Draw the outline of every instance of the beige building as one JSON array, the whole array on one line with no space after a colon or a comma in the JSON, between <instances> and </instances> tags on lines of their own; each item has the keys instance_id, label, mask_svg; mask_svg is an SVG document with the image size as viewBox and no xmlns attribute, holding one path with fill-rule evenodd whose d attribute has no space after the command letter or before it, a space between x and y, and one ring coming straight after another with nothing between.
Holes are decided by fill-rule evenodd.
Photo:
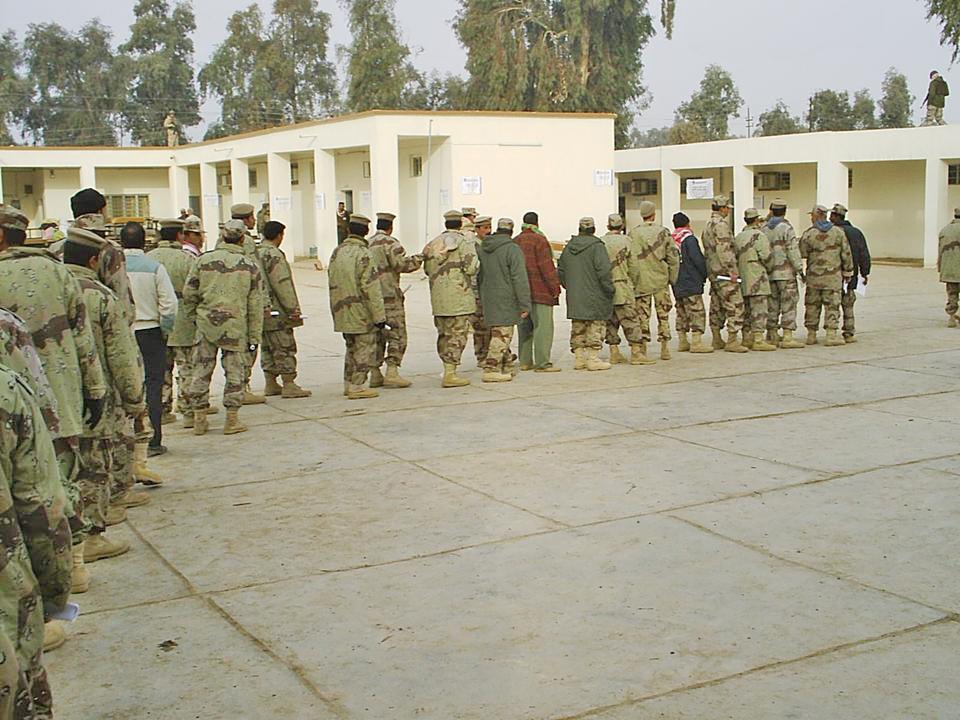
<instances>
[{"instance_id":1,"label":"beige building","mask_svg":"<svg viewBox=\"0 0 960 720\"><path fill-rule=\"evenodd\" d=\"M710 213L710 201L689 197L687 179L711 180L715 192L734 196L736 224L738 228L746 207L766 208L775 197L785 198L790 206L788 217L798 229L809 226L808 212L812 205L842 203L850 209L849 220L864 230L874 258L918 262L929 266L936 263L938 230L953 217L953 208L960 207L960 127L939 127L817 133L744 139L620 151L615 154L621 205L631 225L639 222L639 203L649 199L659 207L666 225L674 213L681 210L691 217L695 232L699 232Z\"/></svg>"},{"instance_id":2,"label":"beige building","mask_svg":"<svg viewBox=\"0 0 960 720\"><path fill-rule=\"evenodd\" d=\"M288 225L286 248L288 255L329 257L337 241L335 213L338 201L365 215L383 211L398 214L396 234L409 250L417 251L442 228L443 211L473 205L485 214L512 217L518 224L523 213L536 209L549 238L564 240L576 231L578 218L585 214L606 215L617 203L614 175L613 115L468 112L372 112L277 128L179 147L122 148L0 147L0 194L5 202L17 205L38 225L43 217L70 218L69 197L82 187L95 187L108 197L110 216L166 217L189 206L203 218L209 242L235 202L270 203L272 218Z\"/></svg>"}]
</instances>

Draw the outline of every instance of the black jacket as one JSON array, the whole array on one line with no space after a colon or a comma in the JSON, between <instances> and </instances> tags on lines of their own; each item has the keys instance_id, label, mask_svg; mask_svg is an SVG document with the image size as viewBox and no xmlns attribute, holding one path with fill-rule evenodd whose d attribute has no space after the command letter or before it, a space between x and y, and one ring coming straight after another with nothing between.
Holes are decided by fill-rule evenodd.
<instances>
[{"instance_id":1,"label":"black jacket","mask_svg":"<svg viewBox=\"0 0 960 720\"><path fill-rule=\"evenodd\" d=\"M852 253L854 266L854 274L848 285L849 290L855 289L858 285L858 276L868 277L871 270L871 258L865 237L861 230L853 226L845 220L838 225L845 233Z\"/></svg>"},{"instance_id":2,"label":"black jacket","mask_svg":"<svg viewBox=\"0 0 960 720\"><path fill-rule=\"evenodd\" d=\"M684 298L703 294L705 281L707 277L707 271L706 262L700 248L698 239L692 235L683 240L680 247L680 263L678 279L673 287L674 296L677 300Z\"/></svg>"}]
</instances>

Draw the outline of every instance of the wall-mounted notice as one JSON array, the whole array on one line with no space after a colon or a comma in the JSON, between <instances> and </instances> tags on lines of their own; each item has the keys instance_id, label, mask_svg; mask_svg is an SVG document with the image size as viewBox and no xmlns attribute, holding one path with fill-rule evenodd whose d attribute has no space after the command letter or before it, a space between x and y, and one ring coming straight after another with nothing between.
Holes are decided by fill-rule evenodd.
<instances>
[{"instance_id":1,"label":"wall-mounted notice","mask_svg":"<svg viewBox=\"0 0 960 720\"><path fill-rule=\"evenodd\" d=\"M372 208L372 192L368 191L364 191L360 193L360 208L363 210L370 211Z\"/></svg>"},{"instance_id":2,"label":"wall-mounted notice","mask_svg":"<svg viewBox=\"0 0 960 720\"><path fill-rule=\"evenodd\" d=\"M439 192L439 201L441 208L448 208L451 202L450 194L450 190L441 189ZM447 212L444 209L443 212Z\"/></svg>"},{"instance_id":3,"label":"wall-mounted notice","mask_svg":"<svg viewBox=\"0 0 960 720\"><path fill-rule=\"evenodd\" d=\"M220 196L217 194L204 194L203 197L203 202L204 206L213 207L219 207L220 203Z\"/></svg>"},{"instance_id":4,"label":"wall-mounted notice","mask_svg":"<svg viewBox=\"0 0 960 720\"><path fill-rule=\"evenodd\" d=\"M477 176L475 177L461 177L461 195L482 195L482 188L483 182L482 177Z\"/></svg>"},{"instance_id":5,"label":"wall-mounted notice","mask_svg":"<svg viewBox=\"0 0 960 720\"><path fill-rule=\"evenodd\" d=\"M273 196L272 200L271 209L280 210L289 210L292 205L292 200L291 196Z\"/></svg>"},{"instance_id":6,"label":"wall-mounted notice","mask_svg":"<svg viewBox=\"0 0 960 720\"><path fill-rule=\"evenodd\" d=\"M321 211L326 209L326 200L325 193L317 192L315 195L315 205L316 209Z\"/></svg>"},{"instance_id":7,"label":"wall-mounted notice","mask_svg":"<svg viewBox=\"0 0 960 720\"><path fill-rule=\"evenodd\" d=\"M613 170L603 169L598 169L594 171L594 185L597 187L606 187L613 186L614 182L614 174Z\"/></svg>"},{"instance_id":8,"label":"wall-mounted notice","mask_svg":"<svg viewBox=\"0 0 960 720\"><path fill-rule=\"evenodd\" d=\"M714 178L708 178L706 179L688 179L686 182L686 195L688 200L698 200L711 199L715 196L714 189Z\"/></svg>"}]
</instances>

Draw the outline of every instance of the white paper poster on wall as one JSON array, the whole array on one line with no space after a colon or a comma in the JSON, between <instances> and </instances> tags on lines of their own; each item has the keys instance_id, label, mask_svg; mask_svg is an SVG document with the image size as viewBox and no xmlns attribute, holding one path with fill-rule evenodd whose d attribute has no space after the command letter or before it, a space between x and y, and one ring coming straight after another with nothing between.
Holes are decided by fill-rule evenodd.
<instances>
[{"instance_id":1,"label":"white paper poster on wall","mask_svg":"<svg viewBox=\"0 0 960 720\"><path fill-rule=\"evenodd\" d=\"M686 180L686 195L688 200L698 200L711 199L715 196L714 189L714 178L708 178L706 179L690 179Z\"/></svg>"},{"instance_id":2,"label":"white paper poster on wall","mask_svg":"<svg viewBox=\"0 0 960 720\"><path fill-rule=\"evenodd\" d=\"M606 187L613 186L614 182L614 174L613 170L603 169L598 169L594 171L594 185L597 187Z\"/></svg>"},{"instance_id":3,"label":"white paper poster on wall","mask_svg":"<svg viewBox=\"0 0 960 720\"><path fill-rule=\"evenodd\" d=\"M315 194L315 205L316 209L321 211L326 209L326 200L325 193L319 192Z\"/></svg>"},{"instance_id":4,"label":"white paper poster on wall","mask_svg":"<svg viewBox=\"0 0 960 720\"><path fill-rule=\"evenodd\" d=\"M217 194L205 194L203 197L203 202L204 206L211 207L219 207L220 203L220 196Z\"/></svg>"},{"instance_id":5,"label":"white paper poster on wall","mask_svg":"<svg viewBox=\"0 0 960 720\"><path fill-rule=\"evenodd\" d=\"M440 205L444 213L448 207L451 202L450 191L442 189L439 193L439 201Z\"/></svg>"},{"instance_id":6,"label":"white paper poster on wall","mask_svg":"<svg viewBox=\"0 0 960 720\"><path fill-rule=\"evenodd\" d=\"M273 196L271 205L271 209L281 211L290 209L292 205L292 200L291 196Z\"/></svg>"},{"instance_id":7,"label":"white paper poster on wall","mask_svg":"<svg viewBox=\"0 0 960 720\"><path fill-rule=\"evenodd\" d=\"M482 195L482 190L483 182L482 177L477 176L475 177L461 177L461 195Z\"/></svg>"},{"instance_id":8,"label":"white paper poster on wall","mask_svg":"<svg viewBox=\"0 0 960 720\"><path fill-rule=\"evenodd\" d=\"M372 192L368 191L360 192L360 197L359 201L361 209L368 211L372 209Z\"/></svg>"}]
</instances>

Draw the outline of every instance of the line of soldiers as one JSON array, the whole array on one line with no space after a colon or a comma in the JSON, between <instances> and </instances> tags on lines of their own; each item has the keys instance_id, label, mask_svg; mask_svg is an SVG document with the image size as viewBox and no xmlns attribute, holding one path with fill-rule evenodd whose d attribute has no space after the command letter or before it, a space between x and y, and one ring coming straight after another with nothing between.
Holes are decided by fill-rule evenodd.
<instances>
[{"instance_id":1,"label":"line of soldiers","mask_svg":"<svg viewBox=\"0 0 960 720\"><path fill-rule=\"evenodd\" d=\"M474 208L444 213L445 231L425 246L421 254L409 256L392 233L395 215L377 214L377 233L368 240L370 220L357 212L350 217L348 235L331 257L329 291L335 329L346 339L344 395L353 400L377 397L379 387L409 388L410 382L398 374L406 346L406 322L400 276L423 267L430 283L432 313L437 331L437 351L443 365L442 387L463 387L471 382L457 373L470 333L484 382L510 382L520 370L557 372L549 357L553 336L552 306L557 305L561 287L567 290L567 316L572 322L570 346L576 369L603 370L628 361L619 350L621 328L631 349L629 362L635 366L656 363L647 351L655 314L661 360L671 360L669 316L676 300L679 351L697 353L793 350L815 344L822 319L827 347L856 342L854 309L859 282L867 283L872 262L864 235L846 220L847 209L838 203L830 210L819 204L810 211L811 225L799 238L786 218L787 202L775 200L764 218L756 208L746 210L743 230L734 236L728 219L732 208L726 196L716 196L700 243L683 212L673 216L674 232L657 223L654 203L641 203L642 223L628 232L620 214L609 215L606 235L598 238L594 218L584 217L554 266L552 252L535 213L524 215L523 231L513 238L514 221L500 218L495 232L491 216L478 217ZM801 283L805 283L805 344L795 337ZM711 344L702 342L708 319L703 293L709 279ZM516 326L520 327L519 367L511 345ZM605 340L610 349L610 362L599 358ZM386 358L386 376L380 372Z\"/></svg>"}]
</instances>

